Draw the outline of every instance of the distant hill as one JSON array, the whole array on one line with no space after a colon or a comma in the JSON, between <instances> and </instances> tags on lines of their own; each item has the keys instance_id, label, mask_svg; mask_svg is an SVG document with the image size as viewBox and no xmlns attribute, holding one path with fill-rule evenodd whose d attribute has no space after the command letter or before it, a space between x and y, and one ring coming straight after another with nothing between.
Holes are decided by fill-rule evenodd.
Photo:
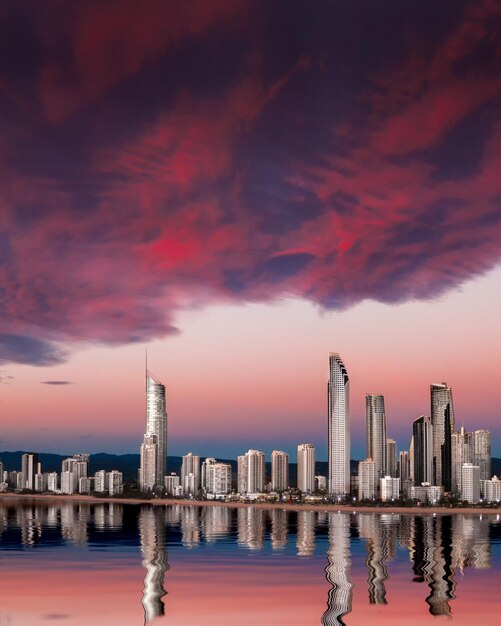
<instances>
[{"instance_id":1,"label":"distant hill","mask_svg":"<svg viewBox=\"0 0 501 626\"><path fill-rule=\"evenodd\" d=\"M123 473L125 481L136 481L140 460L140 454L129 454L119 455L104 453L97 453L90 456L89 472L92 476L96 471L102 469L109 471L116 469ZM39 457L44 472L61 471L62 460L72 455L61 455L46 453L39 453ZM4 469L10 471L21 469L21 458L24 451L6 452L0 452L0 459L4 465ZM178 456L168 456L168 472L180 473L182 457ZM327 476L328 466L327 461L317 461L316 466L316 474ZM501 475L501 458L492 457L492 474ZM297 463L290 463L289 470L291 483L295 484L297 476ZM235 473L237 469L237 461L233 459L217 459L230 465ZM358 468L358 460L351 460L350 465L351 473L356 473ZM269 478L271 474L271 465L269 461L266 465L266 473Z\"/></svg>"}]
</instances>

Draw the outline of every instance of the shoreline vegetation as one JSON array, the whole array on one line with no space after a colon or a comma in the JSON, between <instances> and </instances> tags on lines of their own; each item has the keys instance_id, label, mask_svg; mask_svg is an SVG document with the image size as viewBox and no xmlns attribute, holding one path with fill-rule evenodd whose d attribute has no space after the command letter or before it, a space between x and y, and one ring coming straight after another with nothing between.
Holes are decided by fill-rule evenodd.
<instances>
[{"instance_id":1,"label":"shoreline vegetation","mask_svg":"<svg viewBox=\"0 0 501 626\"><path fill-rule=\"evenodd\" d=\"M206 507L255 508L265 510L281 509L291 511L341 512L350 513L407 514L411 515L430 514L448 515L452 514L475 515L499 515L501 511L501 506L493 507L478 507L404 506L380 506L374 505L360 506L345 504L310 504L271 502L267 503L259 502L243 502L212 500L189 500L169 498L147 499L142 499L138 497L100 497L77 494L72 495L56 494L21 494L5 492L0 494L0 503L19 500L29 501L85 503L91 504L108 503L136 505L149 504L155 506L189 506Z\"/></svg>"}]
</instances>

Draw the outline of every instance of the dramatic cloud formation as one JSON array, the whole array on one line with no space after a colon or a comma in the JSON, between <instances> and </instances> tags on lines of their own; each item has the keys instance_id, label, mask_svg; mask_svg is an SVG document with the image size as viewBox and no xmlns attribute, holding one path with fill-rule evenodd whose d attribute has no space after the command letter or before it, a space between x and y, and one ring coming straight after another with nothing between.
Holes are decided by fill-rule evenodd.
<instances>
[{"instance_id":1,"label":"dramatic cloud formation","mask_svg":"<svg viewBox=\"0 0 501 626\"><path fill-rule=\"evenodd\" d=\"M368 298L391 303L433 297L493 267L501 259L501 124L497 115L501 81L498 2L317 2L314 9L305 2L198 1L149 3L147 12L139 2L7 2L1 10L0 112L5 130L0 141L1 188L0 195L0 360L47 365L65 358L55 342L134 342L174 333L177 310L213 302L266 301L289 295L310 299L325 307L344 308Z\"/></svg>"}]
</instances>

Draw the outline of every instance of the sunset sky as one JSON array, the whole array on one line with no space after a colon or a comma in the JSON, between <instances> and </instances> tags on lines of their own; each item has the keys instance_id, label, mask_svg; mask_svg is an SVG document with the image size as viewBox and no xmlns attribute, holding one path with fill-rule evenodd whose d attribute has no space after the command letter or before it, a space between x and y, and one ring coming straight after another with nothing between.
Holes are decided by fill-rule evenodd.
<instances>
[{"instance_id":1,"label":"sunset sky","mask_svg":"<svg viewBox=\"0 0 501 626\"><path fill-rule=\"evenodd\" d=\"M414 418L429 410L429 383L447 381L453 388L457 425L493 431L493 454L501 457L501 240L500 3L493 1L383 1L205 0L137 2L128 1L19 1L0 4L0 284L0 450L138 452L145 425L144 362L146 346L151 370L166 384L169 419L169 454L197 453L229 458L251 447L292 451L300 441L318 444L318 458L326 459L326 384L329 351L341 353L351 378L352 459L365 455L364 393L385 393L389 434L406 450Z\"/></svg>"}]
</instances>

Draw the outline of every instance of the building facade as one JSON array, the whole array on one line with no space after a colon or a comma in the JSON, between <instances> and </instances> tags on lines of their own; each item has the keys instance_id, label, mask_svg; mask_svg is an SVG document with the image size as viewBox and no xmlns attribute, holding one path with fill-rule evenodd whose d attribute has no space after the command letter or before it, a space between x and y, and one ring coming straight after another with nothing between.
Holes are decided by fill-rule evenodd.
<instances>
[{"instance_id":1,"label":"building facade","mask_svg":"<svg viewBox=\"0 0 501 626\"><path fill-rule=\"evenodd\" d=\"M455 428L455 421L452 394L452 389L444 382L440 384L432 384L430 387L431 409L431 420L433 428L433 474L432 485L442 485L445 492L451 492L452 483L451 435Z\"/></svg>"},{"instance_id":2,"label":"building facade","mask_svg":"<svg viewBox=\"0 0 501 626\"><path fill-rule=\"evenodd\" d=\"M375 464L378 482L381 477L386 476L387 470L387 433L385 409L384 396L366 394L366 457L373 460Z\"/></svg>"},{"instance_id":3,"label":"building facade","mask_svg":"<svg viewBox=\"0 0 501 626\"><path fill-rule=\"evenodd\" d=\"M188 454L182 457L181 478L181 484L185 495L197 496L200 490L201 479L200 468L200 457L189 452Z\"/></svg>"},{"instance_id":4,"label":"building facade","mask_svg":"<svg viewBox=\"0 0 501 626\"><path fill-rule=\"evenodd\" d=\"M462 485L461 498L469 503L474 504L478 503L480 500L480 467L472 464L473 463L464 463L462 467Z\"/></svg>"},{"instance_id":5,"label":"building facade","mask_svg":"<svg viewBox=\"0 0 501 626\"><path fill-rule=\"evenodd\" d=\"M298 445L297 452L297 484L298 490L305 494L311 494L315 492L315 469L316 457L314 444L308 443Z\"/></svg>"},{"instance_id":6,"label":"building facade","mask_svg":"<svg viewBox=\"0 0 501 626\"><path fill-rule=\"evenodd\" d=\"M413 448L414 485L419 486L423 483L432 484L433 478L433 427L430 418L426 416L421 416L413 422Z\"/></svg>"},{"instance_id":7,"label":"building facade","mask_svg":"<svg viewBox=\"0 0 501 626\"><path fill-rule=\"evenodd\" d=\"M380 486L381 500L386 502L389 501L398 500L400 496L400 479L390 476L386 476L380 479Z\"/></svg>"},{"instance_id":8,"label":"building facade","mask_svg":"<svg viewBox=\"0 0 501 626\"><path fill-rule=\"evenodd\" d=\"M330 496L334 497L338 496L343 497L350 492L350 434L349 411L349 377L345 366L339 354L331 353L329 357L328 407L328 491Z\"/></svg>"},{"instance_id":9,"label":"building facade","mask_svg":"<svg viewBox=\"0 0 501 626\"><path fill-rule=\"evenodd\" d=\"M238 457L238 491L242 494L248 494L263 493L265 484L265 456L264 452L251 449L245 454Z\"/></svg>"},{"instance_id":10,"label":"building facade","mask_svg":"<svg viewBox=\"0 0 501 626\"><path fill-rule=\"evenodd\" d=\"M288 454L282 451L273 450L271 456L271 487L272 491L281 492L287 490L289 487L289 458Z\"/></svg>"},{"instance_id":11,"label":"building facade","mask_svg":"<svg viewBox=\"0 0 501 626\"><path fill-rule=\"evenodd\" d=\"M378 484L378 480L376 468L376 463L371 459L369 458L364 461L360 461L358 465L358 500L374 500L377 496Z\"/></svg>"},{"instance_id":12,"label":"building facade","mask_svg":"<svg viewBox=\"0 0 501 626\"><path fill-rule=\"evenodd\" d=\"M145 492L163 486L166 473L167 445L167 414L166 409L165 386L147 370L146 375L146 430L141 448L141 464L139 474L140 489Z\"/></svg>"}]
</instances>

